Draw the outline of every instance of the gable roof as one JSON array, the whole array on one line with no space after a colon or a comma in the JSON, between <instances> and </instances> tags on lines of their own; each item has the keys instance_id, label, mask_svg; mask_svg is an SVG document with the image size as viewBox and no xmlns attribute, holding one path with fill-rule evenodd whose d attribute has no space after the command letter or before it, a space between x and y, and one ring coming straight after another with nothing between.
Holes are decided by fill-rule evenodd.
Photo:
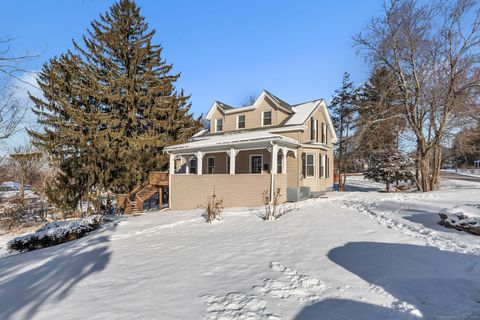
<instances>
[{"instance_id":1,"label":"gable roof","mask_svg":"<svg viewBox=\"0 0 480 320\"><path fill-rule=\"evenodd\" d=\"M337 142L337 137L324 99L318 99L298 104L291 105L264 89L253 105L236 108L216 100L206 115L206 120L210 120L214 112L218 107L225 115L248 111L255 110L266 97L267 97L280 109L284 110L289 116L284 124L282 124L282 127L287 127L304 125L308 119L317 108L320 108L327 122L330 133L334 143ZM208 132L202 132L195 136L197 137Z\"/></svg>"},{"instance_id":2,"label":"gable roof","mask_svg":"<svg viewBox=\"0 0 480 320\"><path fill-rule=\"evenodd\" d=\"M289 104L277 97L265 90L264 89L256 100L253 105L236 108L219 101L215 101L209 110L206 115L206 119L210 120L213 115L214 111L218 108L225 114L229 114L248 111L255 110L267 96L275 105L275 106L284 111L288 114L292 114L292 108Z\"/></svg>"}]
</instances>

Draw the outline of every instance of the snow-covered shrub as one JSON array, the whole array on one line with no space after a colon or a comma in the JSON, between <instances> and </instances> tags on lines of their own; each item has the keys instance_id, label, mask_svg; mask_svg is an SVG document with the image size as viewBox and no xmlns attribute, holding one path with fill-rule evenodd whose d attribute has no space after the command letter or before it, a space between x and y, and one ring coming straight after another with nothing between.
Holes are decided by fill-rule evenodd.
<instances>
[{"instance_id":1,"label":"snow-covered shrub","mask_svg":"<svg viewBox=\"0 0 480 320\"><path fill-rule=\"evenodd\" d=\"M441 219L442 220L438 223L448 228L453 228L460 231L464 231L476 235L480 235L480 210L472 206L471 207L463 206L459 206L453 208L445 209L441 210L439 214Z\"/></svg>"},{"instance_id":2,"label":"snow-covered shrub","mask_svg":"<svg viewBox=\"0 0 480 320\"><path fill-rule=\"evenodd\" d=\"M205 211L203 215L207 223L211 223L214 221L221 220L221 212L223 209L223 198L219 199L216 195L214 190L213 195L207 199L207 201L204 207Z\"/></svg>"},{"instance_id":3,"label":"snow-covered shrub","mask_svg":"<svg viewBox=\"0 0 480 320\"><path fill-rule=\"evenodd\" d=\"M272 201L270 199L269 190L262 191L262 195L265 210L264 220L276 220L277 218L277 209L279 200L281 196L281 188L277 188L274 192Z\"/></svg>"},{"instance_id":4,"label":"snow-covered shrub","mask_svg":"<svg viewBox=\"0 0 480 320\"><path fill-rule=\"evenodd\" d=\"M86 234L101 227L103 220L102 216L96 215L79 219L53 222L45 225L34 233L12 239L7 245L10 250L27 251L56 245L83 237Z\"/></svg>"},{"instance_id":5,"label":"snow-covered shrub","mask_svg":"<svg viewBox=\"0 0 480 320\"><path fill-rule=\"evenodd\" d=\"M414 162L411 158L394 149L379 150L369 158L369 165L364 174L366 179L372 180L376 182L384 183L386 187L386 191L390 193L390 185L395 182L398 186L398 181L404 181L406 182L414 180L414 175L412 174Z\"/></svg>"}]
</instances>

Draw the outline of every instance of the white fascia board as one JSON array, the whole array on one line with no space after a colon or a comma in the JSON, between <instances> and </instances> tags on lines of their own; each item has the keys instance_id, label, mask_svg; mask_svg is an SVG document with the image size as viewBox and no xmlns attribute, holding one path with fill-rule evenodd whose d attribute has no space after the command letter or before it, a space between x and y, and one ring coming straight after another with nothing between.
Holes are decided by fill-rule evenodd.
<instances>
[{"instance_id":1,"label":"white fascia board","mask_svg":"<svg viewBox=\"0 0 480 320\"><path fill-rule=\"evenodd\" d=\"M326 119L327 119L329 130L331 134L332 139L332 143L336 143L338 140L333 124L333 123L329 114L327 106L325 100L322 99L321 101L322 109L324 113Z\"/></svg>"}]
</instances>

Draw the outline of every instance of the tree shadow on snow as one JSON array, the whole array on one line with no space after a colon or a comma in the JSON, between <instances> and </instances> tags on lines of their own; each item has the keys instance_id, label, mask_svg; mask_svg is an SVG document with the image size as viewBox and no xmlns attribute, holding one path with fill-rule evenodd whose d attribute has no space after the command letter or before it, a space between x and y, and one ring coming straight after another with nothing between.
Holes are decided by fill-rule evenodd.
<instances>
[{"instance_id":1,"label":"tree shadow on snow","mask_svg":"<svg viewBox=\"0 0 480 320\"><path fill-rule=\"evenodd\" d=\"M475 317L480 317L480 256L444 251L434 247L414 245L370 242L354 242L332 249L328 254L329 259L368 282L381 287L398 300L414 305L423 315L427 319L436 318L465 319ZM342 309L341 300L335 303ZM368 311L367 307L360 309ZM345 301L346 306L351 302Z\"/></svg>"},{"instance_id":2,"label":"tree shadow on snow","mask_svg":"<svg viewBox=\"0 0 480 320\"><path fill-rule=\"evenodd\" d=\"M324 319L347 320L361 320L384 319L409 319L407 314L396 310L380 306L357 301L340 299L326 299L308 306L303 309L295 316L295 320L315 320Z\"/></svg>"},{"instance_id":3,"label":"tree shadow on snow","mask_svg":"<svg viewBox=\"0 0 480 320\"><path fill-rule=\"evenodd\" d=\"M110 259L111 254L108 249L109 236L101 235L106 229L100 229L83 238L52 247L5 257L0 260L0 319L31 319L45 303L58 302L66 298L73 288L84 279L93 274L100 272L105 269Z\"/></svg>"}]
</instances>

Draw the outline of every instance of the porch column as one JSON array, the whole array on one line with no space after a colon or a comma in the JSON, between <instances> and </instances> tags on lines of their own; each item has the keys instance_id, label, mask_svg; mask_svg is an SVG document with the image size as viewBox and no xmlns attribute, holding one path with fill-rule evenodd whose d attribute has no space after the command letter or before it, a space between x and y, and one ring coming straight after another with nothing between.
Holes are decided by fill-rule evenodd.
<instances>
[{"instance_id":1,"label":"porch column","mask_svg":"<svg viewBox=\"0 0 480 320\"><path fill-rule=\"evenodd\" d=\"M233 148L231 148L227 153L230 158L230 170L229 174L233 175L235 174L235 170L236 156L238 153L240 151Z\"/></svg>"},{"instance_id":2,"label":"porch column","mask_svg":"<svg viewBox=\"0 0 480 320\"><path fill-rule=\"evenodd\" d=\"M288 151L286 147L283 147L282 150L282 156L283 154L282 161L282 174L286 174L287 172L287 157Z\"/></svg>"},{"instance_id":3,"label":"porch column","mask_svg":"<svg viewBox=\"0 0 480 320\"><path fill-rule=\"evenodd\" d=\"M279 149L277 145L273 145L271 149L271 159L272 157L271 164L271 174L275 174L277 171L277 165L278 149Z\"/></svg>"},{"instance_id":4,"label":"porch column","mask_svg":"<svg viewBox=\"0 0 480 320\"><path fill-rule=\"evenodd\" d=\"M196 154L197 162L197 175L202 175L203 162L203 158L205 153L200 151L199 150Z\"/></svg>"},{"instance_id":5,"label":"porch column","mask_svg":"<svg viewBox=\"0 0 480 320\"><path fill-rule=\"evenodd\" d=\"M169 174L172 175L175 173L175 155L171 154L170 153L169 166Z\"/></svg>"},{"instance_id":6,"label":"porch column","mask_svg":"<svg viewBox=\"0 0 480 320\"><path fill-rule=\"evenodd\" d=\"M190 174L190 160L188 155L184 156L186 162L185 166L186 170L185 169L185 174Z\"/></svg>"}]
</instances>

